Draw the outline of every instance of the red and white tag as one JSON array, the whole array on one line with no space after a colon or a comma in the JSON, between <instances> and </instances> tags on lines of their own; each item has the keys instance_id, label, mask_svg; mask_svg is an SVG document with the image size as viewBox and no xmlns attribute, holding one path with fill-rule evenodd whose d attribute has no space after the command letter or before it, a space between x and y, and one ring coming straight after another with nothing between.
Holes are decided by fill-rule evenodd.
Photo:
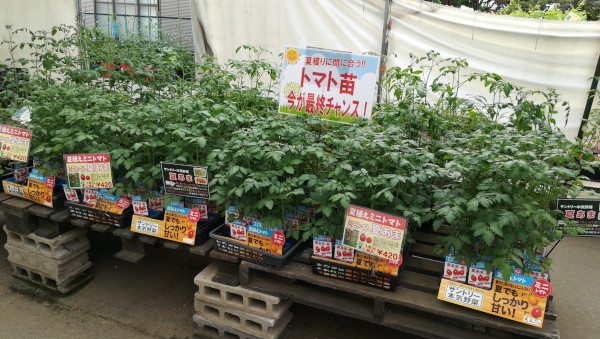
<instances>
[{"instance_id":1,"label":"red and white tag","mask_svg":"<svg viewBox=\"0 0 600 339\"><path fill-rule=\"evenodd\" d=\"M46 187L50 189L53 189L55 186L55 177L53 176L48 176L46 180Z\"/></svg>"},{"instance_id":2,"label":"red and white tag","mask_svg":"<svg viewBox=\"0 0 600 339\"><path fill-rule=\"evenodd\" d=\"M132 202L134 213L134 214L142 216L149 216L149 213L147 205L145 201L139 201L134 200Z\"/></svg>"},{"instance_id":3,"label":"red and white tag","mask_svg":"<svg viewBox=\"0 0 600 339\"><path fill-rule=\"evenodd\" d=\"M461 283L466 283L467 279L467 266L462 264L454 263L446 261L444 267L444 271L443 278L447 279Z\"/></svg>"},{"instance_id":4,"label":"red and white tag","mask_svg":"<svg viewBox=\"0 0 600 339\"><path fill-rule=\"evenodd\" d=\"M84 192L84 196L83 203L89 206L94 206L96 202L97 194L98 196L98 191L94 190L85 189Z\"/></svg>"},{"instance_id":5,"label":"red and white tag","mask_svg":"<svg viewBox=\"0 0 600 339\"><path fill-rule=\"evenodd\" d=\"M285 236L283 232L284 231L279 230L275 232L272 235L271 239L273 244L277 246L283 246L285 243Z\"/></svg>"},{"instance_id":6,"label":"red and white tag","mask_svg":"<svg viewBox=\"0 0 600 339\"><path fill-rule=\"evenodd\" d=\"M124 198L119 198L117 201L117 208L121 209L125 209L129 207L130 205L130 201L128 199Z\"/></svg>"},{"instance_id":7,"label":"red and white tag","mask_svg":"<svg viewBox=\"0 0 600 339\"><path fill-rule=\"evenodd\" d=\"M79 198L76 190L67 188L64 188L64 192L65 194L66 200L70 202L79 203Z\"/></svg>"},{"instance_id":8,"label":"red and white tag","mask_svg":"<svg viewBox=\"0 0 600 339\"><path fill-rule=\"evenodd\" d=\"M188 220L193 223L197 223L200 219L200 214L199 210L195 209L191 209L188 214Z\"/></svg>"},{"instance_id":9,"label":"red and white tag","mask_svg":"<svg viewBox=\"0 0 600 339\"><path fill-rule=\"evenodd\" d=\"M230 224L230 234L231 238L241 241L247 241L247 226L245 222L238 222Z\"/></svg>"}]
</instances>

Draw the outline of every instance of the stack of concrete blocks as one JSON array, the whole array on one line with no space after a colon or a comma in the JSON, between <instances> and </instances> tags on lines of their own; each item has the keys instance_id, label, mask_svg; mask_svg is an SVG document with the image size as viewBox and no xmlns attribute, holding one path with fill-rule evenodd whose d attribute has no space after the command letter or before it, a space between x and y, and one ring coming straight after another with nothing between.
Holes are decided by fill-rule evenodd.
<instances>
[{"instance_id":1,"label":"stack of concrete blocks","mask_svg":"<svg viewBox=\"0 0 600 339\"><path fill-rule=\"evenodd\" d=\"M87 272L92 265L89 260L87 251L91 248L84 229L72 229L52 238L47 238L34 234L38 224L37 217L27 213L27 208L31 207L29 202L19 199L11 199L2 202L6 225L3 228L8 237L5 246L8 253L8 259L13 268L13 275L17 277L43 286L61 293L67 293L89 279L91 275Z\"/></svg>"},{"instance_id":2,"label":"stack of concrete blocks","mask_svg":"<svg viewBox=\"0 0 600 339\"><path fill-rule=\"evenodd\" d=\"M195 313L193 320L198 328L198 333L201 337L214 338L223 337L245 339L272 339L279 338L292 318L292 314L289 310L292 300L284 300L278 297L248 289L237 284L225 283L220 282L219 276L222 272L222 262L214 261L195 277L194 282L200 289L195 295Z\"/></svg>"}]
</instances>

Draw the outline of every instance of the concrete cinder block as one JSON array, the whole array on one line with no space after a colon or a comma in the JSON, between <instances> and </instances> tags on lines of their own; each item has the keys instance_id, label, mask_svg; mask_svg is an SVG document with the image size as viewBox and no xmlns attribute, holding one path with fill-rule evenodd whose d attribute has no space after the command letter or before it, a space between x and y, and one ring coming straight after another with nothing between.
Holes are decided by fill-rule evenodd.
<instances>
[{"instance_id":1,"label":"concrete cinder block","mask_svg":"<svg viewBox=\"0 0 600 339\"><path fill-rule=\"evenodd\" d=\"M85 265L73 272L69 276L64 277L60 280L55 280L36 270L24 267L11 263L13 270L13 275L18 278L37 284L49 289L65 294L80 286L88 281L92 278L92 275L86 271L93 265L88 261Z\"/></svg>"},{"instance_id":2,"label":"concrete cinder block","mask_svg":"<svg viewBox=\"0 0 600 339\"><path fill-rule=\"evenodd\" d=\"M13 198L1 202L1 207L4 212L5 218L5 227L14 232L22 234L28 234L35 230L38 226L38 217L28 213L28 209L34 205L33 202L17 198Z\"/></svg>"},{"instance_id":3,"label":"concrete cinder block","mask_svg":"<svg viewBox=\"0 0 600 339\"><path fill-rule=\"evenodd\" d=\"M239 330L210 320L205 318L199 314L195 314L192 319L198 328L197 333L201 338L212 338L216 339L225 338L250 339L261 339L264 337L257 337L253 335L245 333ZM285 329L284 325L271 334L273 335L265 338L272 339L280 338L282 333Z\"/></svg>"},{"instance_id":4,"label":"concrete cinder block","mask_svg":"<svg viewBox=\"0 0 600 339\"><path fill-rule=\"evenodd\" d=\"M230 286L214 282L213 279L219 272L219 262L213 262L202 271L194 279L195 284L199 287L199 291L195 295L196 299L228 307L252 314L274 319L278 319L288 310L292 303L292 300L284 300L278 297L264 293L257 292L241 286Z\"/></svg>"},{"instance_id":5,"label":"concrete cinder block","mask_svg":"<svg viewBox=\"0 0 600 339\"><path fill-rule=\"evenodd\" d=\"M8 253L8 260L12 263L22 267L35 270L42 273L47 277L59 281L68 276L73 272L84 266L89 262L88 258L87 249L82 249L63 259L55 259L20 248L9 244L5 244L5 247Z\"/></svg>"},{"instance_id":6,"label":"concrete cinder block","mask_svg":"<svg viewBox=\"0 0 600 339\"><path fill-rule=\"evenodd\" d=\"M89 242L85 235L88 230L82 229L73 229L65 233L51 239L45 238L32 233L26 235L11 231L5 226L4 229L7 235L7 244L38 254L51 258L60 260L66 258L74 253L78 253L83 249L88 250L90 247Z\"/></svg>"},{"instance_id":7,"label":"concrete cinder block","mask_svg":"<svg viewBox=\"0 0 600 339\"><path fill-rule=\"evenodd\" d=\"M279 318L274 319L255 315L231 308L195 299L195 307L197 314L201 315L203 318L228 327L237 329L242 332L261 338L276 338L283 330L292 318L292 314L288 311Z\"/></svg>"}]
</instances>

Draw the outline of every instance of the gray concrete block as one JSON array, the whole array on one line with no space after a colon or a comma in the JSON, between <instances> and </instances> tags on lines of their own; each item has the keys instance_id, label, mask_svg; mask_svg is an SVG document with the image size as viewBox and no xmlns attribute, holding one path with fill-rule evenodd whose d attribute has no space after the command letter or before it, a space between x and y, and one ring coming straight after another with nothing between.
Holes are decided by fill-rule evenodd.
<instances>
[{"instance_id":1,"label":"gray concrete block","mask_svg":"<svg viewBox=\"0 0 600 339\"><path fill-rule=\"evenodd\" d=\"M38 217L28 213L28 209L34 205L33 202L17 198L8 199L1 202L1 207L4 212L5 218L5 227L14 232L22 234L28 234L35 230L38 226Z\"/></svg>"},{"instance_id":2,"label":"gray concrete block","mask_svg":"<svg viewBox=\"0 0 600 339\"><path fill-rule=\"evenodd\" d=\"M194 278L195 285L199 286L199 290L195 295L196 299L228 307L252 314L274 319L278 319L288 310L292 303L292 300L284 300L278 297L264 293L259 292L240 286L230 286L213 281L213 279L219 272L220 263L213 262Z\"/></svg>"},{"instance_id":3,"label":"gray concrete block","mask_svg":"<svg viewBox=\"0 0 600 339\"><path fill-rule=\"evenodd\" d=\"M93 265L88 261L85 265L73 272L67 277L60 280L56 280L46 276L45 274L36 270L24 267L11 263L13 270L13 275L18 278L31 282L52 290L65 294L80 286L91 279L92 275L86 271Z\"/></svg>"},{"instance_id":4,"label":"gray concrete block","mask_svg":"<svg viewBox=\"0 0 600 339\"><path fill-rule=\"evenodd\" d=\"M89 260L87 252L85 248L73 253L69 256L60 260L51 258L11 245L7 243L5 247L8 253L8 260L12 263L26 268L35 270L42 273L47 277L58 281L66 277L70 276L72 272L87 264Z\"/></svg>"},{"instance_id":5,"label":"gray concrete block","mask_svg":"<svg viewBox=\"0 0 600 339\"><path fill-rule=\"evenodd\" d=\"M38 254L51 258L60 260L66 258L74 253L78 253L84 249L86 250L90 248L89 242L85 235L87 231L84 229L73 229L65 233L50 239L39 236L33 233L27 234L26 235L11 231L5 225L4 230L7 235L7 244Z\"/></svg>"},{"instance_id":6,"label":"gray concrete block","mask_svg":"<svg viewBox=\"0 0 600 339\"><path fill-rule=\"evenodd\" d=\"M238 339L260 339L256 337L242 332L238 330L206 319L198 314L193 315L193 321L197 327L196 335L204 339L219 339L223 338Z\"/></svg>"},{"instance_id":7,"label":"gray concrete block","mask_svg":"<svg viewBox=\"0 0 600 339\"><path fill-rule=\"evenodd\" d=\"M228 327L237 329L242 332L261 338L272 338L277 337L286 326L292 318L292 314L288 311L279 318L274 319L255 315L246 312L195 299L195 311L204 318L208 320Z\"/></svg>"}]
</instances>

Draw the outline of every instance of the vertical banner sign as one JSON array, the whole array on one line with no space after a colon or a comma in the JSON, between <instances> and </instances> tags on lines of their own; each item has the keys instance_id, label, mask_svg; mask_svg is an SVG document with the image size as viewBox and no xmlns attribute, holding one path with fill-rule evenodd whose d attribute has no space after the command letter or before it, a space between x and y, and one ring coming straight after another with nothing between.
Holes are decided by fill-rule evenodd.
<instances>
[{"instance_id":1,"label":"vertical banner sign","mask_svg":"<svg viewBox=\"0 0 600 339\"><path fill-rule=\"evenodd\" d=\"M511 320L542 328L547 301L552 291L552 285L545 279L536 279L516 274L512 274L508 281L504 280L501 273L497 271L494 276L490 290L480 288L443 278L441 282L438 294L438 299Z\"/></svg>"},{"instance_id":2,"label":"vertical banner sign","mask_svg":"<svg viewBox=\"0 0 600 339\"><path fill-rule=\"evenodd\" d=\"M161 162L161 168L164 184L165 194L170 194L198 198L208 199L210 196L208 182L208 171L206 166L200 166L180 164Z\"/></svg>"},{"instance_id":3,"label":"vertical banner sign","mask_svg":"<svg viewBox=\"0 0 600 339\"><path fill-rule=\"evenodd\" d=\"M28 130L2 125L0 125L0 157L21 162L27 162L32 132Z\"/></svg>"},{"instance_id":4,"label":"vertical banner sign","mask_svg":"<svg viewBox=\"0 0 600 339\"><path fill-rule=\"evenodd\" d=\"M90 188L111 188L113 185L112 175L110 161L110 154L76 154L74 155L65 155L66 172L69 188L73 189Z\"/></svg>"},{"instance_id":5,"label":"vertical banner sign","mask_svg":"<svg viewBox=\"0 0 600 339\"><path fill-rule=\"evenodd\" d=\"M371 119L371 115L378 77L379 65L379 57L367 55L361 55L316 48L287 46L284 52L283 68L279 102L279 113L305 115L314 115L327 120L346 123L350 123L357 119Z\"/></svg>"},{"instance_id":6,"label":"vertical banner sign","mask_svg":"<svg viewBox=\"0 0 600 339\"><path fill-rule=\"evenodd\" d=\"M407 219L350 204L346 212L344 226L343 244L352 248L393 261L401 261L402 257L401 253L404 238L406 233Z\"/></svg>"},{"instance_id":7,"label":"vertical banner sign","mask_svg":"<svg viewBox=\"0 0 600 339\"><path fill-rule=\"evenodd\" d=\"M558 210L562 211L567 219L575 221L578 227L582 227L585 231L581 236L600 236L600 199L558 199L557 204Z\"/></svg>"}]
</instances>

